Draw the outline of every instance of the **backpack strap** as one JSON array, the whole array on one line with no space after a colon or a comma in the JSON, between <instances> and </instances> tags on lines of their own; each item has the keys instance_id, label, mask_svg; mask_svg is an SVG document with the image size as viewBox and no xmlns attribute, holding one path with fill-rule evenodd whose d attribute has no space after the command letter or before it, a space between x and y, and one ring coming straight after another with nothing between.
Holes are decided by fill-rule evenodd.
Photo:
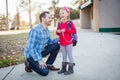
<instances>
[{"instance_id":1,"label":"backpack strap","mask_svg":"<svg viewBox=\"0 0 120 80\"><path fill-rule=\"evenodd\" d=\"M67 23L69 31L71 28L71 22L73 21L68 20ZM58 30L61 24L61 22L58 22Z\"/></svg>"},{"instance_id":2,"label":"backpack strap","mask_svg":"<svg viewBox=\"0 0 120 80\"><path fill-rule=\"evenodd\" d=\"M73 21L68 20L67 23L69 31L71 28L71 22Z\"/></svg>"},{"instance_id":3,"label":"backpack strap","mask_svg":"<svg viewBox=\"0 0 120 80\"><path fill-rule=\"evenodd\" d=\"M70 30L71 29L71 25L72 21L70 20L67 21L68 29ZM75 30L75 32L76 32L76 31Z\"/></svg>"}]
</instances>

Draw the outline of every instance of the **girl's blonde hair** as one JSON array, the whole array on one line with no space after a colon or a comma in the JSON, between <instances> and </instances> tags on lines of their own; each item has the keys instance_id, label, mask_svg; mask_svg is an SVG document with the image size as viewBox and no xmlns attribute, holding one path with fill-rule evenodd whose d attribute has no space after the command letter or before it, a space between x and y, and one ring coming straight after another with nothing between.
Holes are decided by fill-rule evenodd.
<instances>
[{"instance_id":1,"label":"girl's blonde hair","mask_svg":"<svg viewBox=\"0 0 120 80\"><path fill-rule=\"evenodd\" d=\"M70 9L67 7L65 6L62 8L61 9L66 11L69 15L68 14L67 19L70 19Z\"/></svg>"}]
</instances>

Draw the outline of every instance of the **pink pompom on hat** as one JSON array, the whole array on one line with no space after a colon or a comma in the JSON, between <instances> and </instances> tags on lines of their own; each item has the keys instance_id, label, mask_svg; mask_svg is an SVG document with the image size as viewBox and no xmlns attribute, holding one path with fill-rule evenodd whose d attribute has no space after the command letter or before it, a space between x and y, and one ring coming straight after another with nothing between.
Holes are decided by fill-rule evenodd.
<instances>
[{"instance_id":1,"label":"pink pompom on hat","mask_svg":"<svg viewBox=\"0 0 120 80\"><path fill-rule=\"evenodd\" d=\"M62 8L68 13L70 13L70 9L65 6Z\"/></svg>"}]
</instances>

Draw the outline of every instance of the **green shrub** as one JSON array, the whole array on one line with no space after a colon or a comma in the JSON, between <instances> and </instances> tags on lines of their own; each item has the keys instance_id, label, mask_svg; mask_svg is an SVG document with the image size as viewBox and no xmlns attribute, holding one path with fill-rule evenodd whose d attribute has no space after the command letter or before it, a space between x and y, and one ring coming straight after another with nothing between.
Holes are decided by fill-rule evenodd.
<instances>
[{"instance_id":1,"label":"green shrub","mask_svg":"<svg viewBox=\"0 0 120 80\"><path fill-rule=\"evenodd\" d=\"M79 17L79 10L71 9L70 18L71 19L78 19Z\"/></svg>"}]
</instances>

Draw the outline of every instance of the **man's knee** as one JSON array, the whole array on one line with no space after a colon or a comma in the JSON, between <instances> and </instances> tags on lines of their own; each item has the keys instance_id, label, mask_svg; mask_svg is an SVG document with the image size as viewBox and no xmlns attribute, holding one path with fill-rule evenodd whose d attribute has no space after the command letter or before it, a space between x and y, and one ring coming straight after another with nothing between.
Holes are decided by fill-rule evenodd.
<instances>
[{"instance_id":1,"label":"man's knee","mask_svg":"<svg viewBox=\"0 0 120 80\"><path fill-rule=\"evenodd\" d=\"M42 70L44 71L37 73L43 76L47 76L49 72L49 70L47 69Z\"/></svg>"},{"instance_id":2,"label":"man's knee","mask_svg":"<svg viewBox=\"0 0 120 80\"><path fill-rule=\"evenodd\" d=\"M56 49L60 49L60 45L57 43L54 44L54 45Z\"/></svg>"}]
</instances>

